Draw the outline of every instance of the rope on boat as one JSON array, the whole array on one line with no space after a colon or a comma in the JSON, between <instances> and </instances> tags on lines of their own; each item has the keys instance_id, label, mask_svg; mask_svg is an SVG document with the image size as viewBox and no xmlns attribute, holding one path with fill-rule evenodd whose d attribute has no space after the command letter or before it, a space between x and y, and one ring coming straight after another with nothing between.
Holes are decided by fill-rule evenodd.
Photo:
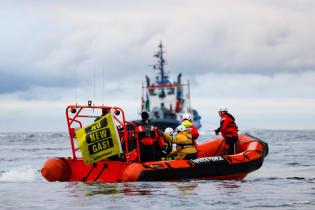
<instances>
[{"instance_id":1,"label":"rope on boat","mask_svg":"<svg viewBox=\"0 0 315 210\"><path fill-rule=\"evenodd\" d=\"M86 176L83 177L81 181L86 182L88 177L89 177L93 170L97 165L96 163L93 163L91 168Z\"/></svg>"},{"instance_id":2,"label":"rope on boat","mask_svg":"<svg viewBox=\"0 0 315 210\"><path fill-rule=\"evenodd\" d=\"M213 156L215 156L221 147L224 141L224 140L223 138L220 144L215 152Z\"/></svg>"},{"instance_id":3,"label":"rope on boat","mask_svg":"<svg viewBox=\"0 0 315 210\"><path fill-rule=\"evenodd\" d=\"M100 172L94 180L94 182L97 181L102 174L103 172L108 166L105 162L103 165L103 166L102 170Z\"/></svg>"}]
</instances>

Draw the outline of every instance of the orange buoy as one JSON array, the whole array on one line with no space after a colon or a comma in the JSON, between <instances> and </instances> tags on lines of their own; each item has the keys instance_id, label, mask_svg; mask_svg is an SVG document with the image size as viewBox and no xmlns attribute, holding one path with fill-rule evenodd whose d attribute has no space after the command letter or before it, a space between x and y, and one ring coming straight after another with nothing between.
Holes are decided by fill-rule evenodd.
<instances>
[{"instance_id":1,"label":"orange buoy","mask_svg":"<svg viewBox=\"0 0 315 210\"><path fill-rule=\"evenodd\" d=\"M43 168L41 169L41 173L43 177L44 177L49 181L53 182L54 181L64 181L68 179L70 174L70 168L68 164L64 159L58 158L51 158L46 161Z\"/></svg>"},{"instance_id":2,"label":"orange buoy","mask_svg":"<svg viewBox=\"0 0 315 210\"><path fill-rule=\"evenodd\" d=\"M122 175L120 179L123 182L128 182L126 181L132 182L136 182L139 177L141 173L144 169L144 168L141 164L137 163L130 164L132 165L127 166Z\"/></svg>"}]
</instances>

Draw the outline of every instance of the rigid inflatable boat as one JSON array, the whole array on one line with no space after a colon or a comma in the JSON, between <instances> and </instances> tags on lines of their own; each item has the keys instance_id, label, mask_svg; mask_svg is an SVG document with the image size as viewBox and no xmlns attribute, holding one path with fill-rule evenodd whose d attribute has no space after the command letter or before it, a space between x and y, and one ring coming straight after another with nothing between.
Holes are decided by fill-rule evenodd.
<instances>
[{"instance_id":1,"label":"rigid inflatable boat","mask_svg":"<svg viewBox=\"0 0 315 210\"><path fill-rule=\"evenodd\" d=\"M262 166L264 159L268 153L268 144L259 139L247 134L239 135L238 153L231 155L223 155L223 144L224 140L220 138L200 143L197 147L197 159L189 160L168 160L148 162L141 162L141 154L138 154L137 159L131 159L130 154L132 142L136 141L135 148L139 147L135 133L130 127L125 119L123 109L116 107L70 105L66 111L66 116L69 130L70 142L72 150L72 157L56 157L47 160L44 166L41 170L42 175L49 181L62 181L103 182L114 183L112 182L157 181L171 181L193 179L210 179L233 180L241 180L250 173L258 169ZM120 125L121 135L120 141L123 146L122 150L122 154L95 162L90 164L86 164L83 158L77 156L78 150L76 137L74 134L75 124L81 128L83 127L83 122L80 118L88 119L97 117L97 115L89 114L83 114L84 110L89 110L95 113L95 110L105 108L110 108L114 119Z\"/></svg>"}]
</instances>

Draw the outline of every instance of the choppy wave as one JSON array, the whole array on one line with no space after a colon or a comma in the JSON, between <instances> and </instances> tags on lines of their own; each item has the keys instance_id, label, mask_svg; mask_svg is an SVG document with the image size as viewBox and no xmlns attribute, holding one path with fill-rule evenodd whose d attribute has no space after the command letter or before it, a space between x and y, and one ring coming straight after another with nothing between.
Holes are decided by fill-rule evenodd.
<instances>
[{"instance_id":1,"label":"choppy wave","mask_svg":"<svg viewBox=\"0 0 315 210\"><path fill-rule=\"evenodd\" d=\"M293 180L299 181L303 180L309 182L314 182L315 184L315 177L313 178L314 177L309 178L311 177L300 177L292 176L294 177L287 176L289 177L265 177L249 179L246 179L240 182L258 182L275 181L287 180L291 180L295 181Z\"/></svg>"},{"instance_id":2,"label":"choppy wave","mask_svg":"<svg viewBox=\"0 0 315 210\"><path fill-rule=\"evenodd\" d=\"M0 182L35 182L35 181L39 174L38 175L38 170L31 167L28 167L27 166L23 167L13 168L7 171L2 171L0 174Z\"/></svg>"},{"instance_id":3,"label":"choppy wave","mask_svg":"<svg viewBox=\"0 0 315 210\"><path fill-rule=\"evenodd\" d=\"M266 205L266 204L261 205L257 205L249 206L251 208L259 208L257 209L264 208L277 208L284 207L288 208L290 207L294 209L294 207L302 205L306 204L304 205L312 204L312 202L310 201L300 201L298 202L290 202L275 204L270 204ZM301 209L300 207L299 209Z\"/></svg>"}]
</instances>

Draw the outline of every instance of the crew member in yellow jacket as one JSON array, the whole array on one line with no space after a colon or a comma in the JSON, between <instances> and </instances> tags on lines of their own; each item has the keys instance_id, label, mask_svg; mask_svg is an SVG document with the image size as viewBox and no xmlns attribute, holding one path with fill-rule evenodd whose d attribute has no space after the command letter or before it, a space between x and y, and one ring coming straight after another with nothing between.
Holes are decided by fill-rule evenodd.
<instances>
[{"instance_id":1,"label":"crew member in yellow jacket","mask_svg":"<svg viewBox=\"0 0 315 210\"><path fill-rule=\"evenodd\" d=\"M187 131L187 128L183 125L179 125L176 129L177 133L174 137L166 132L163 133L164 139L167 141L171 142L172 144L176 144L176 150L171 152L170 156L174 159L179 160L183 159L188 160L197 158L197 151L194 146L194 141L193 141L191 133Z\"/></svg>"}]
</instances>

